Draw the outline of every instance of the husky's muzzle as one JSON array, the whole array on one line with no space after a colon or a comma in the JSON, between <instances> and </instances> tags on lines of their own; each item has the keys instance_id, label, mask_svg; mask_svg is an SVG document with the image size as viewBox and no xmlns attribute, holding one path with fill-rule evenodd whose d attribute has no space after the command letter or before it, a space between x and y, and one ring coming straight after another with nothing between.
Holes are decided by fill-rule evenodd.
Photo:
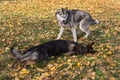
<instances>
[{"instance_id":1,"label":"husky's muzzle","mask_svg":"<svg viewBox=\"0 0 120 80\"><path fill-rule=\"evenodd\" d=\"M65 14L59 15L61 14L56 14L57 18L58 21L61 26L62 26L67 23L67 20L68 14L64 15Z\"/></svg>"}]
</instances>

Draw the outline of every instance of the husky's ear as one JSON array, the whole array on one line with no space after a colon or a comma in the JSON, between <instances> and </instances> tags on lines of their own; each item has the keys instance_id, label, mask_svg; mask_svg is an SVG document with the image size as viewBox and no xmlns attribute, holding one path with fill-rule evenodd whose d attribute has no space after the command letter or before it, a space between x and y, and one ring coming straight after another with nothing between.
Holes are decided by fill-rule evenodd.
<instances>
[{"instance_id":1,"label":"husky's ear","mask_svg":"<svg viewBox=\"0 0 120 80\"><path fill-rule=\"evenodd\" d=\"M57 13L58 15L62 10L62 8L58 9L57 9L55 13L55 17Z\"/></svg>"},{"instance_id":2,"label":"husky's ear","mask_svg":"<svg viewBox=\"0 0 120 80\"><path fill-rule=\"evenodd\" d=\"M60 8L62 9L62 13L65 14L67 14L68 9L66 8Z\"/></svg>"}]
</instances>

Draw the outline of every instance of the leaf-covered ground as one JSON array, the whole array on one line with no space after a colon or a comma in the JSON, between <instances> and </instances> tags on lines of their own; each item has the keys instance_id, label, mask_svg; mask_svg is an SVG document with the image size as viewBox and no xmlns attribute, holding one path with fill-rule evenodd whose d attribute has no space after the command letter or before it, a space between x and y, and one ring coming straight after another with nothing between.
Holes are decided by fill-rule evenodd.
<instances>
[{"instance_id":1,"label":"leaf-covered ground","mask_svg":"<svg viewBox=\"0 0 120 80\"><path fill-rule=\"evenodd\" d=\"M120 80L120 0L0 0L0 79L3 80ZM52 40L56 38L59 31L59 27L56 20L55 16L55 12L57 8L61 8L59 7L67 7L70 9L80 9L88 12L92 15L94 19L98 19L100 22L100 24L96 25L90 27L91 33L88 39L84 39L84 41L80 36L79 41L85 44L89 43L91 41L95 41L95 43L94 47L98 52L97 54L91 55L90 54L86 55L80 55L66 56L64 55L56 57L52 57L43 61L42 62L32 66L32 65L27 67L29 68L25 69L20 69L20 65L14 71L11 67L14 61L13 57L11 55L9 50L12 45L15 44L23 51L27 49L32 46L44 43L48 41ZM69 30L68 29L62 37L62 39L66 39L73 40L72 36ZM84 35L83 33L82 36Z\"/></svg>"}]
</instances>

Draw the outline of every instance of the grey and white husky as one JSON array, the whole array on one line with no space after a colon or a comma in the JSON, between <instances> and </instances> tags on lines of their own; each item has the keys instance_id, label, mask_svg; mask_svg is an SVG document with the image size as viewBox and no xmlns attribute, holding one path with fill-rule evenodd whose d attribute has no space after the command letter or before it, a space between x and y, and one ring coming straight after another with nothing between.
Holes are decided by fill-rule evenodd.
<instances>
[{"instance_id":1,"label":"grey and white husky","mask_svg":"<svg viewBox=\"0 0 120 80\"><path fill-rule=\"evenodd\" d=\"M58 21L59 25L60 26L61 26L59 34L57 38L58 39L60 39L61 35L63 34L64 30L65 27L69 27L70 28L73 35L74 41L75 42L77 42L77 34L76 29L79 28L80 30L81 31L86 33L87 34L83 37L86 38L87 38L90 33L89 29L89 25L92 24L97 24L100 22L97 20L92 19L91 15L89 13L79 10L75 9L77 10L73 9L75 10L69 10L66 8L59 8L61 9L57 9L56 13L56 17Z\"/></svg>"}]
</instances>

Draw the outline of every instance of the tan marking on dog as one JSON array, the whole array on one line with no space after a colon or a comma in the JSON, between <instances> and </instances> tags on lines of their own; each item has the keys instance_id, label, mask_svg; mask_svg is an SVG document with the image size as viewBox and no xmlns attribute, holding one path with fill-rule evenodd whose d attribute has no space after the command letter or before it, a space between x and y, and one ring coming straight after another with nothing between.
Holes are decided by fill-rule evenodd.
<instances>
[{"instance_id":1,"label":"tan marking on dog","mask_svg":"<svg viewBox=\"0 0 120 80\"><path fill-rule=\"evenodd\" d=\"M72 50L73 49L75 45L74 44L70 44L69 46L69 50Z\"/></svg>"}]
</instances>

